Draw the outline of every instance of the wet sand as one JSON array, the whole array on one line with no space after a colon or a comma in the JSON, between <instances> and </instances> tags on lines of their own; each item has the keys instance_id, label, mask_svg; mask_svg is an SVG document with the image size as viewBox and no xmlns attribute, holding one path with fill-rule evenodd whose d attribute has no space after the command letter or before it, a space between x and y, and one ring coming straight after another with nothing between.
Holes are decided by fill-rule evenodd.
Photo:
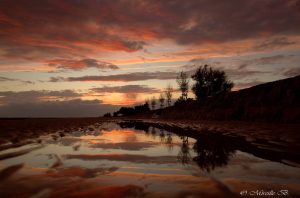
<instances>
[{"instance_id":1,"label":"wet sand","mask_svg":"<svg viewBox=\"0 0 300 198\"><path fill-rule=\"evenodd\" d=\"M109 122L100 119L92 124L81 127L75 127L69 131L61 129L53 130L51 134L45 134L36 139L21 139L14 147L3 149L0 156L0 197L240 197L240 192L244 190L251 191L260 190L271 191L288 190L291 197L300 196L300 178L298 165L295 159L279 147L267 150L257 147L254 140L241 136L242 132L234 133L221 126L232 127L233 123L219 126L221 131L216 130L217 123L206 125L189 122L146 120L128 120L120 119ZM235 130L250 130L245 126L239 125ZM261 145L269 145L265 138ZM271 154L274 158L268 158ZM281 153L286 153L282 157Z\"/></svg>"},{"instance_id":2,"label":"wet sand","mask_svg":"<svg viewBox=\"0 0 300 198\"><path fill-rule=\"evenodd\" d=\"M42 135L44 135L58 131L60 131L60 134L68 133L73 130L82 129L88 126L97 122L102 123L108 119L102 118L6 118L2 118L0 121L0 145L5 143L12 142L17 146L22 144L21 142L35 139Z\"/></svg>"},{"instance_id":3,"label":"wet sand","mask_svg":"<svg viewBox=\"0 0 300 198\"><path fill-rule=\"evenodd\" d=\"M0 119L0 151L10 148L17 147L30 143L40 141L39 136L55 132L54 137L59 137L76 130L88 129L88 126L96 123L100 124L107 121L114 122L125 122L133 124L136 124L141 127L150 125L179 133L184 133L191 136L197 137L198 134L217 134L232 138L242 139L256 148L266 151L266 155L271 155L268 157L272 158L272 155L283 156L287 156L289 159L282 159L284 163L293 164L298 167L300 159L300 124L286 124L230 121L200 121L156 119L142 119L120 118L46 118L44 119Z\"/></svg>"}]
</instances>

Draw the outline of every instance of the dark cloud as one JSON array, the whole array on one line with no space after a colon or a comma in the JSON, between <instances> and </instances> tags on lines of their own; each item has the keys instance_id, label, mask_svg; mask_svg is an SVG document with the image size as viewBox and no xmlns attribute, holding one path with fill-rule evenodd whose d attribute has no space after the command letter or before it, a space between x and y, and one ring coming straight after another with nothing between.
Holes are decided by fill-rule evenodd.
<instances>
[{"instance_id":1,"label":"dark cloud","mask_svg":"<svg viewBox=\"0 0 300 198\"><path fill-rule=\"evenodd\" d=\"M263 65L272 64L285 61L288 61L295 57L295 55L270 55L272 56L255 57L257 56L249 57L243 57L245 58L234 56L236 57L222 57L203 59L194 59L190 60L191 65L203 64L207 64L217 66L219 66L230 63L231 64L238 64L237 68L240 69L245 69L249 66L258 65ZM187 68L192 66L189 64L183 67Z\"/></svg>"},{"instance_id":2,"label":"dark cloud","mask_svg":"<svg viewBox=\"0 0 300 198\"><path fill-rule=\"evenodd\" d=\"M251 62L255 62L259 64L271 64L275 62L278 62L283 60L288 59L292 57L290 54L290 56L280 55L274 55L276 56L271 56L258 58L251 61Z\"/></svg>"},{"instance_id":3,"label":"dark cloud","mask_svg":"<svg viewBox=\"0 0 300 198\"><path fill-rule=\"evenodd\" d=\"M118 66L111 63L106 62L102 61L99 61L95 59L89 59L75 60L59 59L55 59L57 60L53 60L49 61L48 65L56 67L60 69L68 69L79 70L87 68L95 68L104 70L105 69L113 69L111 70L119 69L119 67Z\"/></svg>"},{"instance_id":4,"label":"dark cloud","mask_svg":"<svg viewBox=\"0 0 300 198\"><path fill-rule=\"evenodd\" d=\"M3 77L0 76L0 81L13 81L14 79Z\"/></svg>"},{"instance_id":5,"label":"dark cloud","mask_svg":"<svg viewBox=\"0 0 300 198\"><path fill-rule=\"evenodd\" d=\"M35 101L37 102L25 101L21 102L12 104L0 105L0 117L92 117L101 116L105 113L115 111L121 106L115 106L106 104L102 104L102 102L98 100L86 101L87 100L74 99L76 100L58 101Z\"/></svg>"},{"instance_id":6,"label":"dark cloud","mask_svg":"<svg viewBox=\"0 0 300 198\"><path fill-rule=\"evenodd\" d=\"M250 78L259 75L268 74L272 73L268 71L262 71L255 69L247 69L244 65L244 68L240 69L233 69L225 67L213 67L216 69L221 70L225 72L229 79L235 82L235 81L244 80L246 78ZM191 71L191 73L195 73L193 72Z\"/></svg>"},{"instance_id":7,"label":"dark cloud","mask_svg":"<svg viewBox=\"0 0 300 198\"><path fill-rule=\"evenodd\" d=\"M105 104L100 100L84 100L78 99L83 95L72 90L52 91L42 90L40 91L31 91L11 92L13 91L0 92L0 117L79 117L100 116L107 112L111 112L116 110L121 106Z\"/></svg>"},{"instance_id":8,"label":"dark cloud","mask_svg":"<svg viewBox=\"0 0 300 198\"><path fill-rule=\"evenodd\" d=\"M144 85L126 85L124 86L116 86L112 87L106 86L99 88L95 88L91 89L92 91L99 92L116 93L154 93L159 91L158 89L149 87Z\"/></svg>"},{"instance_id":9,"label":"dark cloud","mask_svg":"<svg viewBox=\"0 0 300 198\"><path fill-rule=\"evenodd\" d=\"M209 62L211 63L207 65L209 65L214 69L225 71L226 75L230 78L229 79L234 81L236 80L240 80L245 78L263 74L270 73L272 73L267 71L262 71L255 69L247 69L248 65L248 63L242 63L239 67L238 65L238 69L232 69L228 67L221 66L218 64L215 64L215 62ZM191 67L194 68L186 71L189 76L193 75L196 71L196 70L199 66L207 64L203 61L204 62L202 65L202 63L198 65L199 64L194 64L191 66L187 65L183 66L186 68ZM192 61L195 62L195 61L196 60ZM218 61L216 62L218 63Z\"/></svg>"},{"instance_id":10,"label":"dark cloud","mask_svg":"<svg viewBox=\"0 0 300 198\"><path fill-rule=\"evenodd\" d=\"M78 81L91 81L108 82L112 82L116 81L121 82L130 82L135 81L154 80L152 79L160 80L164 80L175 79L178 74L178 72L135 72L137 73L120 74L116 75L98 76L93 76L71 77L66 78L62 77L52 77L50 78L50 82ZM267 71L254 70L242 69L231 69L224 67L219 66L214 68L217 69L224 70L229 77L234 80L236 80L255 75L260 74L271 73ZM192 68L184 71L190 76L196 72L196 65L191 65L193 66L183 66L186 68ZM125 87L119 89L127 89L132 87ZM101 88L96 88L95 90L101 90ZM103 88L102 91L103 91L108 88ZM114 90L118 90L118 88L113 88Z\"/></svg>"},{"instance_id":11,"label":"dark cloud","mask_svg":"<svg viewBox=\"0 0 300 198\"><path fill-rule=\"evenodd\" d=\"M219 68L222 70L224 70L227 75L228 75L229 79L234 80L239 80L244 79L244 78L253 76L257 75L271 73L267 71L252 70L244 69L240 70L234 69L229 69L223 68L225 69Z\"/></svg>"},{"instance_id":12,"label":"dark cloud","mask_svg":"<svg viewBox=\"0 0 300 198\"><path fill-rule=\"evenodd\" d=\"M291 59L294 56L292 55L287 56L285 55L275 55L273 56L269 56L257 58L246 60L241 60L239 64L238 69L242 70L247 68L248 66L259 65L266 65L270 64L279 63L283 61L287 61Z\"/></svg>"},{"instance_id":13,"label":"dark cloud","mask_svg":"<svg viewBox=\"0 0 300 198\"><path fill-rule=\"evenodd\" d=\"M76 53L67 50L62 47L63 48L52 46L54 47L42 46L44 45L38 46L32 46L32 44L24 44L15 42L11 43L8 40L4 42L3 43L1 39L5 39L5 37L2 38L0 34L0 45L4 53L0 56L4 59L9 60L19 60L21 59L27 61L44 61L44 60L49 58L50 57L70 57L76 55ZM84 51L80 51L81 54Z\"/></svg>"},{"instance_id":14,"label":"dark cloud","mask_svg":"<svg viewBox=\"0 0 300 198\"><path fill-rule=\"evenodd\" d=\"M17 79L12 78L2 77L0 75L0 82L10 81L14 81L19 82L26 84L34 84L34 82L33 81L29 81Z\"/></svg>"},{"instance_id":15,"label":"dark cloud","mask_svg":"<svg viewBox=\"0 0 300 198\"><path fill-rule=\"evenodd\" d=\"M22 91L18 92L10 91L4 91L0 92L0 103L3 104L19 103L34 102L38 102L42 100L59 100L72 99L77 98L81 96L81 94L77 93L72 90L54 91L40 90L42 91Z\"/></svg>"},{"instance_id":16,"label":"dark cloud","mask_svg":"<svg viewBox=\"0 0 300 198\"><path fill-rule=\"evenodd\" d=\"M136 51L139 50L143 49L146 44L146 42L142 41L124 41L124 45L131 49L136 50Z\"/></svg>"},{"instance_id":17,"label":"dark cloud","mask_svg":"<svg viewBox=\"0 0 300 198\"><path fill-rule=\"evenodd\" d=\"M92 76L72 77L65 78L61 77L52 77L50 78L50 82L72 81L108 81L115 81L124 82L139 81L156 79L160 80L175 79L177 75L177 72L137 72L135 73L121 74L102 76Z\"/></svg>"},{"instance_id":18,"label":"dark cloud","mask_svg":"<svg viewBox=\"0 0 300 198\"><path fill-rule=\"evenodd\" d=\"M287 55L276 55L259 57L255 56L250 57L244 56L246 57L225 57L205 59L192 59L189 64L184 66L185 69L191 68L195 68L199 65L207 64L211 66L216 69L220 69L226 72L230 79L235 80L242 80L248 77L258 77L264 74L274 74L271 68L275 65L282 65L286 66L297 65L299 61L299 59L296 55L291 54ZM266 66L270 68L269 70L262 70L258 68ZM282 69L275 74L282 74L286 69ZM195 69L188 72L192 73L195 72ZM232 65L235 65L236 69L232 68Z\"/></svg>"},{"instance_id":19,"label":"dark cloud","mask_svg":"<svg viewBox=\"0 0 300 198\"><path fill-rule=\"evenodd\" d=\"M235 84L235 89L240 90L238 89L243 89L251 87L257 85L264 83L267 83L262 81L258 81L254 80L256 81L246 82L240 82Z\"/></svg>"},{"instance_id":20,"label":"dark cloud","mask_svg":"<svg viewBox=\"0 0 300 198\"><path fill-rule=\"evenodd\" d=\"M180 0L166 1L118 0L114 1L106 0L75 1L63 0L46 0L42 1L28 0L1 0L0 5L0 45L3 52L3 57L24 58L29 59L53 56L64 57L91 53L103 50L114 51L125 51L129 52L142 50L147 43L153 40L169 39L181 44L195 44L229 42L237 40L262 38L280 35L278 39L259 44L256 47L261 49L292 44L283 36L299 35L300 29L300 13L294 0L233 0L229 2L220 0L196 0L184 1Z\"/></svg>"},{"instance_id":21,"label":"dark cloud","mask_svg":"<svg viewBox=\"0 0 300 198\"><path fill-rule=\"evenodd\" d=\"M63 77L50 77L49 83L50 82L62 82L67 80Z\"/></svg>"},{"instance_id":22,"label":"dark cloud","mask_svg":"<svg viewBox=\"0 0 300 198\"><path fill-rule=\"evenodd\" d=\"M268 39L260 43L255 45L254 48L254 49L259 50L265 50L272 49L270 50L285 46L290 45L292 45L296 43L296 42L289 41L289 39L285 37L275 37L277 38Z\"/></svg>"},{"instance_id":23,"label":"dark cloud","mask_svg":"<svg viewBox=\"0 0 300 198\"><path fill-rule=\"evenodd\" d=\"M286 69L283 71L283 75L287 77L292 77L300 75L300 67L296 67L294 68Z\"/></svg>"},{"instance_id":24,"label":"dark cloud","mask_svg":"<svg viewBox=\"0 0 300 198\"><path fill-rule=\"evenodd\" d=\"M240 70L246 69L245 68L249 65L247 63L243 63L239 65L238 68Z\"/></svg>"}]
</instances>

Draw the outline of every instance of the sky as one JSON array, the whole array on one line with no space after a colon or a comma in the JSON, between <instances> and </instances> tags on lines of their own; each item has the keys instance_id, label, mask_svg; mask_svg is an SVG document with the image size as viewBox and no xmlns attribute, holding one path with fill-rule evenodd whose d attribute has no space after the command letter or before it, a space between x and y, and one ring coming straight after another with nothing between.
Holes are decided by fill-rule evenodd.
<instances>
[{"instance_id":1,"label":"sky","mask_svg":"<svg viewBox=\"0 0 300 198\"><path fill-rule=\"evenodd\" d=\"M233 90L238 90L266 82L292 77L300 74L300 2L295 0L185 0L148 0L38 0L0 0L0 117L75 117L100 116L107 112L112 112L123 106L130 106L143 103L147 99L154 96L157 98L169 84L175 88L174 99L179 95L176 82L176 75L181 71L192 74L198 66L207 64L216 69L224 70L229 78L235 85ZM191 90L188 97L193 97Z\"/></svg>"}]
</instances>

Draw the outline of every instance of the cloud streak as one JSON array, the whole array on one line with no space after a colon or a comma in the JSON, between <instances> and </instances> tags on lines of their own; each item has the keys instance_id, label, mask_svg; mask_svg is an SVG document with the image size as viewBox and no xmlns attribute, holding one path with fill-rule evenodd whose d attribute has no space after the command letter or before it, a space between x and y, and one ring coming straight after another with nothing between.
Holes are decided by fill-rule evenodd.
<instances>
[{"instance_id":1,"label":"cloud streak","mask_svg":"<svg viewBox=\"0 0 300 198\"><path fill-rule=\"evenodd\" d=\"M39 91L22 91L18 92L10 91L4 91L0 92L0 104L7 104L32 102L60 100L64 100L78 98L82 96L82 95L72 90L52 91L45 90L41 90Z\"/></svg>"},{"instance_id":2,"label":"cloud streak","mask_svg":"<svg viewBox=\"0 0 300 198\"><path fill-rule=\"evenodd\" d=\"M266 50L279 48L285 46L296 44L296 42L290 41L285 37L275 37L277 38L268 39L264 41L259 43L259 44L254 45L254 49L257 50Z\"/></svg>"},{"instance_id":3,"label":"cloud streak","mask_svg":"<svg viewBox=\"0 0 300 198\"><path fill-rule=\"evenodd\" d=\"M115 111L120 107L116 105L103 104L101 100L89 100L91 101L86 100L74 99L75 100L59 101L43 101L35 102L25 101L17 103L2 105L0 105L0 117L96 117L101 116L105 113Z\"/></svg>"},{"instance_id":4,"label":"cloud streak","mask_svg":"<svg viewBox=\"0 0 300 198\"><path fill-rule=\"evenodd\" d=\"M11 78L4 77L0 76L0 82L10 82L8 81L15 82L13 81L18 82L20 82L26 84L34 84L34 82L32 81L27 80L23 80Z\"/></svg>"},{"instance_id":5,"label":"cloud streak","mask_svg":"<svg viewBox=\"0 0 300 198\"><path fill-rule=\"evenodd\" d=\"M71 81L69 82L76 81L90 81L111 82L117 82L115 81L122 82L140 81L149 80L154 80L152 79L160 80L175 79L177 74L177 72L134 72L136 73L121 74L102 76L92 76L72 77L65 78L63 77L52 77L50 78L50 82L56 82Z\"/></svg>"},{"instance_id":6,"label":"cloud streak","mask_svg":"<svg viewBox=\"0 0 300 198\"><path fill-rule=\"evenodd\" d=\"M122 86L113 86L115 87L105 86L100 88L96 88L90 89L95 92L100 92L100 93L104 92L109 93L152 93L159 92L159 90L155 88L147 87L149 86L139 85L126 85Z\"/></svg>"},{"instance_id":7,"label":"cloud streak","mask_svg":"<svg viewBox=\"0 0 300 198\"><path fill-rule=\"evenodd\" d=\"M284 70L283 75L286 77L293 77L299 75L300 75L300 66L298 67L287 69Z\"/></svg>"},{"instance_id":8,"label":"cloud streak","mask_svg":"<svg viewBox=\"0 0 300 198\"><path fill-rule=\"evenodd\" d=\"M60 69L64 69L81 70L87 68L95 68L103 70L109 69L112 70L120 69L119 68L118 66L111 63L106 62L97 60L89 58L91 59L85 58L87 59L76 60L62 59L50 60L48 64L49 66L53 66L58 68Z\"/></svg>"}]
</instances>

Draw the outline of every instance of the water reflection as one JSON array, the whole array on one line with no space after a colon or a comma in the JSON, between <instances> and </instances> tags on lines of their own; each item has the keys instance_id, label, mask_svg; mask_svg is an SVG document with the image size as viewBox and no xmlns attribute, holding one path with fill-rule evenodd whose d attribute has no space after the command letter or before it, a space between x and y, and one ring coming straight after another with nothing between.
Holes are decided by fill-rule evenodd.
<instances>
[{"instance_id":1,"label":"water reflection","mask_svg":"<svg viewBox=\"0 0 300 198\"><path fill-rule=\"evenodd\" d=\"M181 165L186 165L190 163L191 159L190 149L189 145L188 138L187 136L181 136L180 139L182 140L182 144L181 145L180 150L177 157L178 157L178 160L183 164Z\"/></svg>"},{"instance_id":2,"label":"water reflection","mask_svg":"<svg viewBox=\"0 0 300 198\"><path fill-rule=\"evenodd\" d=\"M206 172L210 172L216 168L226 166L233 155L235 151L227 140L216 136L202 135L199 134L199 138L197 138L195 143L189 143L189 137L187 136L179 135L180 139L181 139L179 153L178 151L177 157L178 161L184 166L191 164L193 162L195 162L201 170ZM170 152L173 149L174 145L172 137L172 133L168 132L161 128L157 128L143 125L138 123L137 124L133 124L129 122L123 122L119 124L123 128L132 128L144 131L146 135L149 135L149 130L153 140L157 135L157 131L159 131L159 135L160 140L167 148ZM191 149L193 150L194 156L191 155Z\"/></svg>"},{"instance_id":3,"label":"water reflection","mask_svg":"<svg viewBox=\"0 0 300 198\"><path fill-rule=\"evenodd\" d=\"M126 128L133 128L137 130L144 131L147 133L150 131L150 127L153 128L149 125L146 125L142 123L138 123L126 122L119 122L118 124L121 128L125 129Z\"/></svg>"},{"instance_id":4,"label":"water reflection","mask_svg":"<svg viewBox=\"0 0 300 198\"><path fill-rule=\"evenodd\" d=\"M235 151L231 146L219 139L215 139L211 140L210 138L204 137L197 139L195 143L190 146L188 136L179 136L182 141L179 152L177 156L178 160L184 165L189 165L193 160L197 164L200 169L204 171L209 172L213 170L218 167L226 166L231 158ZM197 156L191 157L191 150L191 146L196 155ZM166 144L167 146L170 144Z\"/></svg>"},{"instance_id":5,"label":"water reflection","mask_svg":"<svg viewBox=\"0 0 300 198\"><path fill-rule=\"evenodd\" d=\"M165 136L164 131L163 129L159 129L160 133L159 134L161 143L162 142L166 141L165 140Z\"/></svg>"},{"instance_id":6,"label":"water reflection","mask_svg":"<svg viewBox=\"0 0 300 198\"><path fill-rule=\"evenodd\" d=\"M163 128L155 126L145 126L141 124L122 123L118 125L92 126L75 130L68 134L56 133L41 139L40 146L35 144L17 148L8 152L0 152L0 180L2 187L0 191L0 197L17 197L25 194L29 197L38 194L46 194L50 197L66 197L70 196L97 197L126 197L130 196L167 197L232 197L231 189L235 189L237 194L242 189L248 189L249 186L254 188L272 185L282 187L285 182L295 182L290 186L300 187L296 182L300 182L300 173L299 169L272 162L238 151L243 142L222 136L209 134L199 134L195 137L191 135L182 133L173 133ZM263 185L260 180L267 181Z\"/></svg>"},{"instance_id":7,"label":"water reflection","mask_svg":"<svg viewBox=\"0 0 300 198\"><path fill-rule=\"evenodd\" d=\"M153 127L151 129L151 135L154 140L156 137L156 135L157 131L156 133L157 128Z\"/></svg>"},{"instance_id":8,"label":"water reflection","mask_svg":"<svg viewBox=\"0 0 300 198\"><path fill-rule=\"evenodd\" d=\"M169 151L172 151L173 149L173 141L172 134L168 132L167 133L166 137L167 136L165 139L165 144Z\"/></svg>"},{"instance_id":9,"label":"water reflection","mask_svg":"<svg viewBox=\"0 0 300 198\"><path fill-rule=\"evenodd\" d=\"M192 159L196 162L200 169L210 172L211 171L218 167L226 166L229 162L230 158L234 153L234 151L230 145L223 141L219 139L215 139L207 138L202 137L202 138L197 139L196 143L194 144L193 149L197 154L198 155Z\"/></svg>"}]
</instances>

